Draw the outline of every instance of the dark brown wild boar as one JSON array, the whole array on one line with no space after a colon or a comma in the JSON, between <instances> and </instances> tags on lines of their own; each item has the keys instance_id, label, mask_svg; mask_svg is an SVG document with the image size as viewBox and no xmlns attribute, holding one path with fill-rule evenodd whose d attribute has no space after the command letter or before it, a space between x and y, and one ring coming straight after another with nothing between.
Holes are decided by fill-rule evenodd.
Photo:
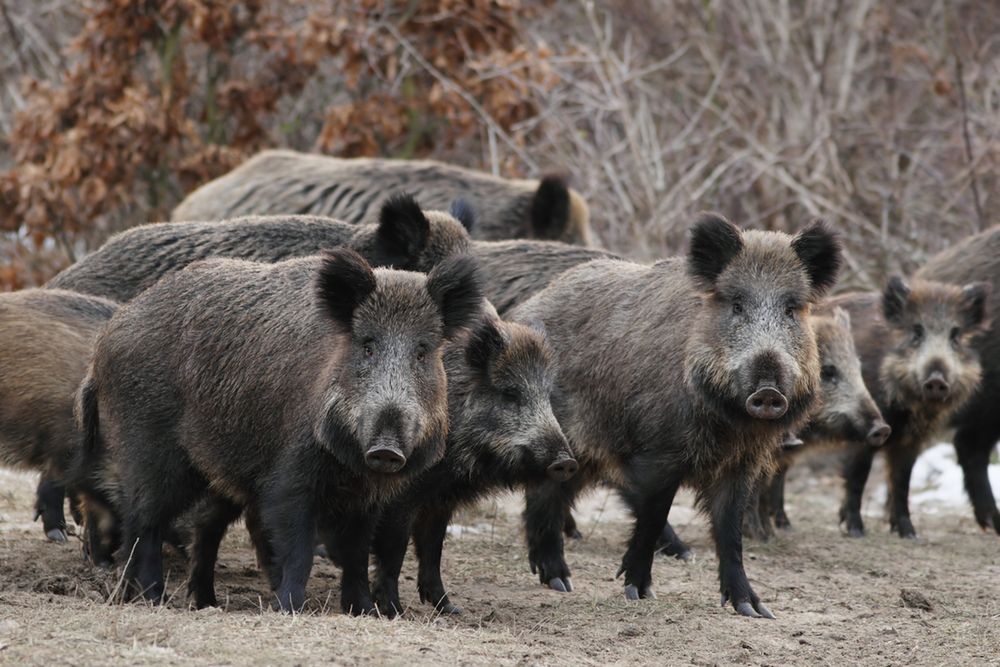
<instances>
[{"instance_id":1,"label":"dark brown wild boar","mask_svg":"<svg viewBox=\"0 0 1000 667\"><path fill-rule=\"evenodd\" d=\"M368 222L370 213L378 209L389 193L402 190L417 193L422 207L445 210L454 199L464 198L478 211L478 222L471 230L473 238L485 240L524 238L559 240L581 245L591 245L588 207L580 195L566 185L565 179L555 176L526 180L502 179L483 172L431 160L399 160L375 158L341 158L283 150L265 150L232 171L201 186L178 205L171 216L174 221L197 220L218 220L245 215L306 214L329 216L355 223Z\"/></svg>"},{"instance_id":2,"label":"dark brown wild boar","mask_svg":"<svg viewBox=\"0 0 1000 667\"><path fill-rule=\"evenodd\" d=\"M987 287L979 282L961 286L920 280L908 284L898 277L892 277L882 293L858 293L839 296L829 302L850 312L855 345L861 359L864 380L892 432L882 448L888 459L890 527L902 537L916 537L909 512L908 499L913 464L928 441L973 394L980 383L981 368L977 352L971 342L986 326ZM865 445L855 445L850 450L845 465L846 496L839 515L850 536L859 537L865 533L860 511L862 497L876 449Z\"/></svg>"},{"instance_id":3,"label":"dark brown wild boar","mask_svg":"<svg viewBox=\"0 0 1000 667\"><path fill-rule=\"evenodd\" d=\"M73 416L73 402L77 388L84 377L95 338L117 309L116 303L103 299L61 290L29 289L0 295L0 464L17 468L38 470L42 473L37 493L36 518L41 518L46 535L53 541L65 542L67 538L64 512L65 478L79 441Z\"/></svg>"},{"instance_id":4,"label":"dark brown wild boar","mask_svg":"<svg viewBox=\"0 0 1000 667\"><path fill-rule=\"evenodd\" d=\"M700 505L708 512L718 555L721 596L742 615L774 617L750 586L742 562L742 517L752 485L772 470L783 436L808 416L820 387L817 345L808 318L811 306L834 284L840 261L838 240L819 222L793 237L776 232L742 231L718 216L707 214L693 226L689 257L664 260L650 266L600 259L563 273L541 292L511 313L514 321L541 321L556 357L557 382L552 405L581 468L570 482L544 484L528 492L525 516L531 566L543 582L558 590L570 590L569 571L563 556L562 528L573 500L582 488L602 478L619 487L636 520L619 572L624 573L627 598L653 597L651 570L654 552L677 488L684 483L696 488Z\"/></svg>"},{"instance_id":5,"label":"dark brown wild boar","mask_svg":"<svg viewBox=\"0 0 1000 667\"><path fill-rule=\"evenodd\" d=\"M477 318L482 300L473 259L460 255L441 262L429 275L372 268L351 249L337 249L325 255L267 265L233 260L203 261L165 278L123 307L98 339L91 369L80 390L78 408L85 440L78 478L91 480L84 491L121 513L123 550L127 550L126 581L156 602L164 596L161 543L173 520L201 497L214 504L214 517L203 514L195 532L190 591L199 607L215 603L212 570L224 531L246 506L252 534L263 535L264 563L282 609L302 607L316 536L340 548L342 571L342 609L360 614L373 610L367 575L370 534L380 507L404 490L410 479L442 457L447 431L447 397L441 345Z\"/></svg>"}]
</instances>

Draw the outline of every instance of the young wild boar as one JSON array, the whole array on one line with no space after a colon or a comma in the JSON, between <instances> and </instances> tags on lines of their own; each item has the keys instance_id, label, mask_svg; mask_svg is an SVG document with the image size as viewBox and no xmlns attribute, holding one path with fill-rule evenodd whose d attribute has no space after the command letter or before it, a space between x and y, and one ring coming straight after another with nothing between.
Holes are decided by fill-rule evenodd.
<instances>
[{"instance_id":1,"label":"young wild boar","mask_svg":"<svg viewBox=\"0 0 1000 667\"><path fill-rule=\"evenodd\" d=\"M341 601L343 610L361 614L373 609L367 574L370 526L380 507L405 488L408 479L439 460L444 451L448 414L441 344L475 319L482 297L473 260L464 255L446 259L427 275L371 267L354 251L339 248L325 255L267 264L228 260L203 261L158 282L120 310L97 342L91 369L81 388L78 407L84 437L83 475L95 480L85 491L121 511L127 580L152 601L164 595L161 542L173 519L203 496L212 499L218 516L196 528L193 550L195 564L213 562L225 528L245 506L262 525L271 582L283 610L301 608L316 536L340 547L343 571ZM189 584L198 607L214 603L211 572L196 569Z\"/></svg>"},{"instance_id":2,"label":"young wild boar","mask_svg":"<svg viewBox=\"0 0 1000 667\"><path fill-rule=\"evenodd\" d=\"M60 290L27 289L19 292L0 294L0 465L39 470L41 477L37 493L36 520L41 517L45 533L52 541L65 542L67 538L64 511L64 481L78 441L73 415L73 403L76 390L84 376L94 341L98 333L115 312L117 305L107 300Z\"/></svg>"},{"instance_id":3,"label":"young wild boar","mask_svg":"<svg viewBox=\"0 0 1000 667\"><path fill-rule=\"evenodd\" d=\"M570 590L561 529L574 498L584 486L602 478L619 487L636 520L619 573L624 573L627 598L653 597L651 570L654 552L677 488L683 483L693 486L710 518L718 556L722 598L743 615L773 617L750 586L742 564L742 517L752 485L774 466L775 453L783 439L811 410L819 385L818 351L808 317L811 306L834 284L841 257L837 239L819 222L793 237L776 232L741 231L721 217L706 214L693 226L689 257L664 260L651 266L601 259L567 271L510 315L515 321L541 321L553 350L558 373L552 406L580 464L580 473L567 483L548 482L529 491L525 513L530 563L543 582L558 590Z\"/></svg>"},{"instance_id":4,"label":"young wild boar","mask_svg":"<svg viewBox=\"0 0 1000 667\"><path fill-rule=\"evenodd\" d=\"M411 196L399 195L385 201L381 207L378 224L359 226L336 220L304 216L280 216L238 219L221 222L160 223L139 226L112 237L100 248L53 278L47 286L101 296L125 303L160 279L198 260L217 257L269 262L317 254L323 250L345 245L357 251L372 265L424 272L428 271L446 256L467 252L470 242L467 233L460 223L447 213L421 210Z\"/></svg>"},{"instance_id":5,"label":"young wild boar","mask_svg":"<svg viewBox=\"0 0 1000 667\"><path fill-rule=\"evenodd\" d=\"M892 432L883 418L862 377L861 364L852 337L850 316L841 307L825 308L819 307L809 318L816 337L820 361L820 400L805 426L797 431L798 444L783 446L779 456L777 473L769 479L762 480L758 495L757 512L748 512L744 526L744 533L753 538L766 540L773 534L771 519L778 528L791 528L784 506L784 484L786 472L801 454L824 444L854 443L860 446L880 447Z\"/></svg>"},{"instance_id":6,"label":"young wild boar","mask_svg":"<svg viewBox=\"0 0 1000 667\"><path fill-rule=\"evenodd\" d=\"M203 185L189 195L173 212L172 220L217 220L246 215L287 214L309 214L333 217L356 223L368 221L368 215L383 203L388 193L400 190L419 192L419 200L425 208L446 209L454 199L463 198L470 201L481 217L471 232L474 238L485 240L528 238L563 241L574 244L591 245L588 207L583 198L559 177L551 176L539 180L512 180L499 178L482 172L434 161L363 158L347 159L282 150L266 150L227 174Z\"/></svg>"},{"instance_id":7,"label":"young wild boar","mask_svg":"<svg viewBox=\"0 0 1000 667\"><path fill-rule=\"evenodd\" d=\"M861 359L864 380L892 431L883 448L888 460L890 496L889 501L890 527L902 537L916 537L907 505L912 467L925 444L970 397L980 383L981 367L972 340L985 326L987 290L982 283L971 283L964 287L920 280L908 284L898 277L892 277L882 293L858 293L839 296L829 302L850 312L854 340ZM850 536L859 537L865 533L860 511L863 492L875 452L872 447L857 445L850 449L845 465L846 496L839 516Z\"/></svg>"},{"instance_id":8,"label":"young wild boar","mask_svg":"<svg viewBox=\"0 0 1000 667\"><path fill-rule=\"evenodd\" d=\"M374 538L373 549L378 567L376 593L381 612L392 614L402 611L398 591L399 576L411 532L419 561L418 589L421 601L435 605L443 613L458 613L460 609L450 602L441 579L441 556L446 529L456 508L473 503L497 491L549 478L564 481L575 473L577 465L551 408L550 395L556 378L551 353L542 334L531 327L501 321L495 314L487 316L471 335L448 344L445 351L450 423L446 454L440 462L419 476L404 494L386 508Z\"/></svg>"},{"instance_id":9,"label":"young wild boar","mask_svg":"<svg viewBox=\"0 0 1000 667\"><path fill-rule=\"evenodd\" d=\"M979 355L982 368L982 378L980 388L954 417L951 423L956 429L954 443L958 460L964 471L965 487L971 501L978 524L985 529L993 528L1000 535L1000 516L988 475L990 456L1000 438L1000 411L997 398L1000 394L1000 324L997 320L997 314L1000 310L1000 226L995 226L983 232L972 236L933 257L916 274L917 278L960 284L983 280L990 287L987 299L987 311L992 319L983 325L984 332L971 343Z\"/></svg>"}]
</instances>

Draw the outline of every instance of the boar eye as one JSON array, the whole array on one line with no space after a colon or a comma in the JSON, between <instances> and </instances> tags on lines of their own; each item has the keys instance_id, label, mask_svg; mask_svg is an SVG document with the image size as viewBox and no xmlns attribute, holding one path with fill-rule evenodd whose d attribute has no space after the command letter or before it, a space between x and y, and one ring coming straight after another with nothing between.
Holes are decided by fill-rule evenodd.
<instances>
[{"instance_id":1,"label":"boar eye","mask_svg":"<svg viewBox=\"0 0 1000 667\"><path fill-rule=\"evenodd\" d=\"M785 309L785 316L790 318L795 316L795 309L794 305L790 304L786 304Z\"/></svg>"},{"instance_id":2,"label":"boar eye","mask_svg":"<svg viewBox=\"0 0 1000 667\"><path fill-rule=\"evenodd\" d=\"M374 344L372 341L368 341L363 344L363 353L366 358L373 358L375 353Z\"/></svg>"},{"instance_id":3,"label":"boar eye","mask_svg":"<svg viewBox=\"0 0 1000 667\"><path fill-rule=\"evenodd\" d=\"M520 403L520 394L514 389L506 389L501 392L503 398L505 402L516 405Z\"/></svg>"},{"instance_id":4,"label":"boar eye","mask_svg":"<svg viewBox=\"0 0 1000 667\"><path fill-rule=\"evenodd\" d=\"M925 333L923 325L918 323L913 326L912 330L912 334L915 341L918 342L923 338Z\"/></svg>"},{"instance_id":5,"label":"boar eye","mask_svg":"<svg viewBox=\"0 0 1000 667\"><path fill-rule=\"evenodd\" d=\"M742 314L744 310L741 302L734 302L732 305L732 314L737 315Z\"/></svg>"},{"instance_id":6,"label":"boar eye","mask_svg":"<svg viewBox=\"0 0 1000 667\"><path fill-rule=\"evenodd\" d=\"M955 343L957 343L959 339L961 331L959 327L953 327L950 333L950 340Z\"/></svg>"},{"instance_id":7,"label":"boar eye","mask_svg":"<svg viewBox=\"0 0 1000 667\"><path fill-rule=\"evenodd\" d=\"M838 369L832 365L823 365L821 368L821 381L828 383L836 383L839 375Z\"/></svg>"},{"instance_id":8,"label":"boar eye","mask_svg":"<svg viewBox=\"0 0 1000 667\"><path fill-rule=\"evenodd\" d=\"M417 361L422 362L426 359L426 348L423 344L417 347L416 356Z\"/></svg>"}]
</instances>

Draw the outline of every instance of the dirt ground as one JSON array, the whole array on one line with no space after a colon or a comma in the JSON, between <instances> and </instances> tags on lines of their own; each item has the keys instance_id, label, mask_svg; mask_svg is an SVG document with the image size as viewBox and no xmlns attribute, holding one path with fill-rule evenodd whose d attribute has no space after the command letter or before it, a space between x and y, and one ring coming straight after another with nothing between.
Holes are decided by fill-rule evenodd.
<instances>
[{"instance_id":1,"label":"dirt ground","mask_svg":"<svg viewBox=\"0 0 1000 667\"><path fill-rule=\"evenodd\" d=\"M915 513L920 541L908 542L889 534L879 507L867 502L869 537L853 541L840 535L834 515L839 490L834 479L817 480L803 468L790 482L789 514L796 528L770 544L748 543L745 564L754 587L778 618L774 621L745 619L718 605L716 562L704 519L690 509L690 496L681 496L670 517L698 554L692 563L658 557L653 571L658 600L629 603L622 598L620 581L613 580L629 525L616 499L605 490L595 491L580 509L583 539L567 546L576 592L564 595L542 588L530 573L518 521L519 498L505 497L463 514L446 546L443 572L453 600L465 610L460 617L437 617L418 601L410 560L401 592L409 610L401 619L351 618L337 613L338 575L335 567L318 559L310 584L312 610L291 618L267 610L266 586L256 570L245 531L235 528L223 546L217 587L224 608L192 612L178 595L166 608L104 602L117 581L116 574L94 571L82 562L79 540L61 546L44 542L41 527L31 522L33 477L0 473L0 663L22 665L151 664L692 664L971 665L1000 663L1000 537L981 532L966 511ZM172 559L169 589L184 590L184 562Z\"/></svg>"}]
</instances>

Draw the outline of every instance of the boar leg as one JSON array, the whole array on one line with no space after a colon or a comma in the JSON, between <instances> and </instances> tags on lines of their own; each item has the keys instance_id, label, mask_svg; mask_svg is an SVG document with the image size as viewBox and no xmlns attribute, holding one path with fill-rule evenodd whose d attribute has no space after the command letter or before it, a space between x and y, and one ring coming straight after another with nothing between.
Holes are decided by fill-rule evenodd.
<instances>
[{"instance_id":1,"label":"boar leg","mask_svg":"<svg viewBox=\"0 0 1000 667\"><path fill-rule=\"evenodd\" d=\"M214 573L220 544L229 526L240 517L242 509L226 499L218 496L212 496L199 510L196 521L192 551L192 567L188 587L188 595L194 597L196 609L218 605L214 589Z\"/></svg>"},{"instance_id":2,"label":"boar leg","mask_svg":"<svg viewBox=\"0 0 1000 667\"><path fill-rule=\"evenodd\" d=\"M458 614L462 611L450 601L443 584L441 574L441 564L443 545L452 515L452 507L444 505L426 506L418 516L414 528L414 542L419 564L418 587L421 602L433 604L438 611L444 614Z\"/></svg>"},{"instance_id":3,"label":"boar leg","mask_svg":"<svg viewBox=\"0 0 1000 667\"><path fill-rule=\"evenodd\" d=\"M864 533L864 526L860 512L863 493L873 461L874 451L871 447L856 447L847 451L844 469L845 487L845 498L840 511L840 521L845 524L847 534L851 537L862 537Z\"/></svg>"},{"instance_id":4,"label":"boar leg","mask_svg":"<svg viewBox=\"0 0 1000 667\"><path fill-rule=\"evenodd\" d=\"M774 520L774 524L777 528L787 530L791 529L791 524L786 513L784 495L786 474L788 469L788 464L783 461L780 462L778 471L772 479L767 492L769 497L769 509Z\"/></svg>"},{"instance_id":5,"label":"boar leg","mask_svg":"<svg viewBox=\"0 0 1000 667\"><path fill-rule=\"evenodd\" d=\"M277 581L276 593L278 607L284 612L300 611L305 601L305 587L311 572L317 526L315 500L320 495L317 489L317 478L321 471L308 454L308 448L304 446L287 448L284 456L276 465L272 482L265 484L259 495L261 509L260 524L273 552L273 574L269 576L273 585Z\"/></svg>"},{"instance_id":6,"label":"boar leg","mask_svg":"<svg viewBox=\"0 0 1000 667\"><path fill-rule=\"evenodd\" d=\"M267 535L264 529L258 503L250 502L245 509L244 514L245 524L254 548L258 568L262 570L268 578L271 592L276 592L281 584L280 569L274 565L274 555Z\"/></svg>"},{"instance_id":7,"label":"boar leg","mask_svg":"<svg viewBox=\"0 0 1000 667\"><path fill-rule=\"evenodd\" d=\"M731 475L721 479L704 491L698 492L701 499L708 502L713 536L719 563L719 574L722 606L729 601L740 615L758 618L762 617L773 619L773 614L760 600L750 585L744 570L742 548L742 522L753 480Z\"/></svg>"},{"instance_id":8,"label":"boar leg","mask_svg":"<svg viewBox=\"0 0 1000 667\"><path fill-rule=\"evenodd\" d=\"M671 524L667 521L664 526L663 530L657 544L657 548L659 553L676 558L683 561L690 561L694 556L693 550L679 536L673 528Z\"/></svg>"},{"instance_id":9,"label":"boar leg","mask_svg":"<svg viewBox=\"0 0 1000 667\"><path fill-rule=\"evenodd\" d=\"M581 487L581 474L565 482L547 481L527 489L525 495L524 521L529 551L529 562L532 573L537 573L542 584L560 592L572 592L569 568L565 561L562 531L566 516L571 510L573 502Z\"/></svg>"},{"instance_id":10,"label":"boar leg","mask_svg":"<svg viewBox=\"0 0 1000 667\"><path fill-rule=\"evenodd\" d=\"M912 470L919 452L918 447L908 446L902 446L898 444L887 450L890 482L889 504L890 528L904 538L915 538L916 534L909 514L908 499Z\"/></svg>"},{"instance_id":11,"label":"boar leg","mask_svg":"<svg viewBox=\"0 0 1000 667\"><path fill-rule=\"evenodd\" d=\"M764 486L767 480L759 480L752 488L749 494L747 507L743 517L743 534L752 539L764 542L768 541L773 533L769 531L770 525L770 519L766 511L766 504L762 508Z\"/></svg>"},{"instance_id":12,"label":"boar leg","mask_svg":"<svg viewBox=\"0 0 1000 667\"><path fill-rule=\"evenodd\" d=\"M625 574L625 594L627 599L634 600L657 597L653 591L651 571L657 543L667 523L667 515L674 496L679 485L678 481L669 484L666 488L657 489L653 492L631 491L622 494L634 516L633 531L616 577Z\"/></svg>"},{"instance_id":13,"label":"boar leg","mask_svg":"<svg viewBox=\"0 0 1000 667\"><path fill-rule=\"evenodd\" d=\"M1000 514L995 501L988 474L989 461L996 439L993 435L976 431L963 425L956 433L954 443L959 464L963 467L965 487L973 506L977 523L985 530L992 528L1000 535Z\"/></svg>"},{"instance_id":14,"label":"boar leg","mask_svg":"<svg viewBox=\"0 0 1000 667\"><path fill-rule=\"evenodd\" d=\"M372 549L376 562L376 578L374 593L379 613L391 619L404 612L399 596L399 578L409 541L412 524L412 512L400 502L385 509L375 531L372 542Z\"/></svg>"},{"instance_id":15,"label":"boar leg","mask_svg":"<svg viewBox=\"0 0 1000 667\"><path fill-rule=\"evenodd\" d=\"M67 536L64 509L65 492L64 487L53 478L50 473L46 472L41 476L36 493L36 509L35 520L41 517L44 531L49 540L56 542L67 542Z\"/></svg>"},{"instance_id":16,"label":"boar leg","mask_svg":"<svg viewBox=\"0 0 1000 667\"><path fill-rule=\"evenodd\" d=\"M582 539L582 535L578 528L575 518L572 513L572 511L566 512L566 515L563 530L565 537L578 540Z\"/></svg>"},{"instance_id":17,"label":"boar leg","mask_svg":"<svg viewBox=\"0 0 1000 667\"><path fill-rule=\"evenodd\" d=\"M139 515L133 514L126 518L123 545L126 556L125 580L135 585L137 593L156 604L161 604L164 600L164 585L162 549L163 545L161 526L155 522L149 523L143 522Z\"/></svg>"},{"instance_id":18,"label":"boar leg","mask_svg":"<svg viewBox=\"0 0 1000 667\"><path fill-rule=\"evenodd\" d=\"M343 511L339 512L325 511L318 514L316 525L321 539L330 551L335 551L341 555L342 578L341 583L341 608L343 612L353 615L365 615L375 611L369 586L368 567L375 517L361 511ZM308 554L311 562L313 547L310 539Z\"/></svg>"}]
</instances>

